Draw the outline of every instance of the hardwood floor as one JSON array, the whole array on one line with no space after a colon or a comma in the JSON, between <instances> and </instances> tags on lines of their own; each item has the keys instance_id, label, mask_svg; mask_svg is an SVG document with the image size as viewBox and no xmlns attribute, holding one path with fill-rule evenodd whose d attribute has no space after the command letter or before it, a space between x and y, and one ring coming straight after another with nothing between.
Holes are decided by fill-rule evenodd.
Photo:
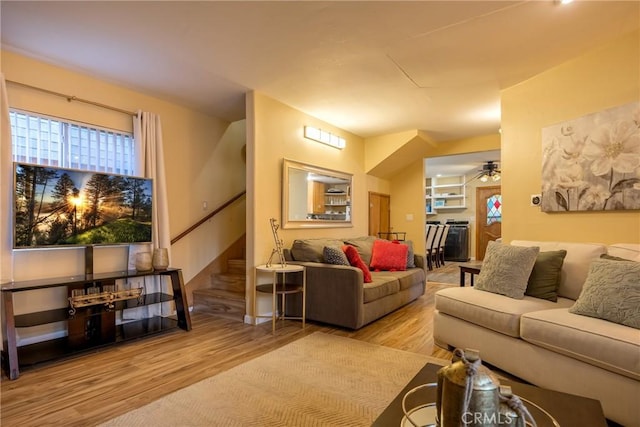
<instances>
[{"instance_id":1,"label":"hardwood floor","mask_svg":"<svg viewBox=\"0 0 640 427\"><path fill-rule=\"evenodd\" d=\"M451 353L434 346L432 337L433 295L436 290L452 285L428 283L426 294L412 303L357 331L347 330L309 322L303 331L298 321L289 321L279 325L275 335L271 335L271 322L253 326L198 312L192 313L193 330L189 332L179 331L107 348L100 351L21 371L20 378L12 382L3 376L1 384L1 423L2 427L53 426L92 426L139 407L167 394L214 375L317 331L338 335L399 349L449 359Z\"/></svg>"}]
</instances>

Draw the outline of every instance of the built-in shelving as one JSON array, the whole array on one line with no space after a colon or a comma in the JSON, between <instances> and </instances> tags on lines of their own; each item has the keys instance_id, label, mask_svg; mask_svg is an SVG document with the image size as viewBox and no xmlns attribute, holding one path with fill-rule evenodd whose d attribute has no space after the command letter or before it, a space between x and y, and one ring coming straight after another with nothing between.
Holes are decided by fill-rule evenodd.
<instances>
[{"instance_id":1,"label":"built-in shelving","mask_svg":"<svg viewBox=\"0 0 640 427\"><path fill-rule=\"evenodd\" d=\"M427 215L436 214L438 210L466 209L466 196L465 177L462 175L457 175L453 176L425 178L425 207Z\"/></svg>"}]
</instances>

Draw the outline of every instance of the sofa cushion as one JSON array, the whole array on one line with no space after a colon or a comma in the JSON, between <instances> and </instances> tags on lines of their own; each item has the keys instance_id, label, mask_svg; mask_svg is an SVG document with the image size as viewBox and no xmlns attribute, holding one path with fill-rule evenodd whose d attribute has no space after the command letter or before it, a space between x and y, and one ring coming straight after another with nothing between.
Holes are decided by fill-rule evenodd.
<instances>
[{"instance_id":1,"label":"sofa cushion","mask_svg":"<svg viewBox=\"0 0 640 427\"><path fill-rule=\"evenodd\" d=\"M573 307L569 310L571 313L598 318L640 329L640 263L633 261L621 261L605 259L600 259L592 262L589 273L580 296Z\"/></svg>"},{"instance_id":2,"label":"sofa cushion","mask_svg":"<svg viewBox=\"0 0 640 427\"><path fill-rule=\"evenodd\" d=\"M493 330L516 338L520 336L520 316L525 313L546 309L571 306L574 301L560 298L555 302L527 296L520 300L516 300L502 295L479 291L471 287L453 287L437 291L435 298L435 309L446 314Z\"/></svg>"},{"instance_id":3,"label":"sofa cushion","mask_svg":"<svg viewBox=\"0 0 640 427\"><path fill-rule=\"evenodd\" d=\"M290 251L294 260L306 262L318 262L322 263L325 261L323 256L324 246L338 247L342 247L343 243L341 240L326 238L316 238L314 239L300 239L294 240Z\"/></svg>"},{"instance_id":4,"label":"sofa cushion","mask_svg":"<svg viewBox=\"0 0 640 427\"><path fill-rule=\"evenodd\" d=\"M564 260L561 275L561 281L558 290L558 296L576 300L579 295L587 276L590 263L601 255L606 252L606 246L599 244L559 242L530 241L522 240L513 240L510 245L523 246L538 246L540 251L567 250L567 254Z\"/></svg>"},{"instance_id":5,"label":"sofa cushion","mask_svg":"<svg viewBox=\"0 0 640 427\"><path fill-rule=\"evenodd\" d=\"M521 321L521 337L531 343L622 375L640 380L640 331L617 324L594 318L571 314L567 308L538 311L523 314Z\"/></svg>"},{"instance_id":6,"label":"sofa cushion","mask_svg":"<svg viewBox=\"0 0 640 427\"><path fill-rule=\"evenodd\" d=\"M341 247L325 246L323 250L323 257L326 263L337 265L345 265L349 266L350 264L344 252Z\"/></svg>"},{"instance_id":7,"label":"sofa cushion","mask_svg":"<svg viewBox=\"0 0 640 427\"><path fill-rule=\"evenodd\" d=\"M372 275L372 279L370 283L364 283L363 298L365 304L399 292L400 287L399 282L396 278L388 276Z\"/></svg>"},{"instance_id":8,"label":"sofa cushion","mask_svg":"<svg viewBox=\"0 0 640 427\"><path fill-rule=\"evenodd\" d=\"M356 248L350 245L344 245L342 248L346 256L349 261L350 265L359 268L363 273L363 279L364 283L368 283L372 282L372 278L368 266L364 263L356 249Z\"/></svg>"},{"instance_id":9,"label":"sofa cushion","mask_svg":"<svg viewBox=\"0 0 640 427\"><path fill-rule=\"evenodd\" d=\"M374 270L401 271L406 270L407 266L407 260L408 246L381 239L374 241L371 260L369 266Z\"/></svg>"},{"instance_id":10,"label":"sofa cushion","mask_svg":"<svg viewBox=\"0 0 640 427\"><path fill-rule=\"evenodd\" d=\"M372 272L372 278L381 277L386 277L392 279L398 280L399 284L400 290L408 289L418 284L425 282L426 276L425 271L421 268L415 268L411 269L408 269L404 271L382 271Z\"/></svg>"},{"instance_id":11,"label":"sofa cushion","mask_svg":"<svg viewBox=\"0 0 640 427\"><path fill-rule=\"evenodd\" d=\"M367 266L369 266L371 261L373 247L373 243L378 239L374 236L361 236L363 237L350 238L344 241L343 245L344 244L350 245L355 247L360 255L360 256Z\"/></svg>"},{"instance_id":12,"label":"sofa cushion","mask_svg":"<svg viewBox=\"0 0 640 427\"><path fill-rule=\"evenodd\" d=\"M537 257L532 271L529 277L525 294L533 297L545 299L552 301L557 301L557 290L560 284L561 276L561 271L564 259L566 255L566 250L560 250L556 251L550 251L540 252Z\"/></svg>"},{"instance_id":13,"label":"sofa cushion","mask_svg":"<svg viewBox=\"0 0 640 427\"><path fill-rule=\"evenodd\" d=\"M524 296L528 280L539 252L538 247L521 247L502 244L493 241L489 241L480 273L477 280L476 289L495 293L521 300Z\"/></svg>"}]
</instances>

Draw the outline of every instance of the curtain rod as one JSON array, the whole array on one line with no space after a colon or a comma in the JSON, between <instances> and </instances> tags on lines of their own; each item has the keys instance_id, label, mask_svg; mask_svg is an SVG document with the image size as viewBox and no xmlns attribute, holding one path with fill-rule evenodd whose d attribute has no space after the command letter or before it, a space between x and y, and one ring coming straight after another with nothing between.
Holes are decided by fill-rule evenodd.
<instances>
[{"instance_id":1,"label":"curtain rod","mask_svg":"<svg viewBox=\"0 0 640 427\"><path fill-rule=\"evenodd\" d=\"M39 91L52 95L65 98L69 102L75 101L84 103L96 106L132 116L136 116L139 114L132 112L115 107L77 97L72 95L68 95L46 89L10 80L4 80L8 83Z\"/></svg>"}]
</instances>

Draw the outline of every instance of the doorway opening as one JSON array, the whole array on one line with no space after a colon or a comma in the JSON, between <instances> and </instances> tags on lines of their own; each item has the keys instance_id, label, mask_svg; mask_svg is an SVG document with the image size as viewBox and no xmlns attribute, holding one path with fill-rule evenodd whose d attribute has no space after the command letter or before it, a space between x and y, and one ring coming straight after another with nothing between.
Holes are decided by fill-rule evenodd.
<instances>
[{"instance_id":1,"label":"doorway opening","mask_svg":"<svg viewBox=\"0 0 640 427\"><path fill-rule=\"evenodd\" d=\"M445 261L481 260L484 255L484 249L478 250L478 242L487 236L486 229L479 226L478 213L478 200L477 189L487 187L495 187L501 182L490 179L486 181L479 179L480 173L489 162L500 165L500 149L487 151L429 158L424 158L425 216L425 226L430 223L452 224L459 228L458 233L450 233L445 244ZM495 225L491 233L492 240L498 239L500 231L496 232ZM481 243L482 247L486 249L486 243Z\"/></svg>"}]
</instances>

